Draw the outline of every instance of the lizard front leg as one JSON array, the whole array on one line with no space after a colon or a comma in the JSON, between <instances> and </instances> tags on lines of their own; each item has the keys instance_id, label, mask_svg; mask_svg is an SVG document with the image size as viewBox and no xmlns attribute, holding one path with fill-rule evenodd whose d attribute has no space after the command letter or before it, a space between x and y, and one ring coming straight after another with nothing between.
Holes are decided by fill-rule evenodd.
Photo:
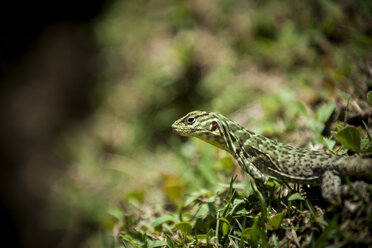
<instances>
[{"instance_id":1,"label":"lizard front leg","mask_svg":"<svg viewBox=\"0 0 372 248\"><path fill-rule=\"evenodd\" d=\"M237 151L236 154L235 158L239 161L238 162L243 169L245 171L255 179L256 183L257 183L260 185L265 185L267 181L266 177L265 176L253 163L254 158L244 158L244 157L241 153L243 152L241 151ZM244 159L241 158L243 157Z\"/></svg>"},{"instance_id":2,"label":"lizard front leg","mask_svg":"<svg viewBox=\"0 0 372 248\"><path fill-rule=\"evenodd\" d=\"M337 171L329 170L324 172L321 183L322 197L328 201L329 202L334 203L338 205L341 203L340 191L341 189L341 179L339 174Z\"/></svg>"},{"instance_id":3,"label":"lizard front leg","mask_svg":"<svg viewBox=\"0 0 372 248\"><path fill-rule=\"evenodd\" d=\"M242 169L252 176L258 184L263 185L261 184L265 185L267 180L266 180L265 176L259 169L255 167L253 163L252 163L254 159L253 157L248 157L248 158L244 156L243 146L241 146L241 144L236 145L235 142L239 143L239 139L232 132L225 123L221 122L218 123L218 128L224 139L230 152L238 162Z\"/></svg>"}]
</instances>

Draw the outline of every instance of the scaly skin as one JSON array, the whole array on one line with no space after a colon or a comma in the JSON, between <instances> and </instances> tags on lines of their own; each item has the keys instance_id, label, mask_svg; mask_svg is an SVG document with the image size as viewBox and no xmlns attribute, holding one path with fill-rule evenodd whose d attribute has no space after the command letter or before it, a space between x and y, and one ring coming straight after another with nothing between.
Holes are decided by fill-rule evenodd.
<instances>
[{"instance_id":1,"label":"scaly skin","mask_svg":"<svg viewBox=\"0 0 372 248\"><path fill-rule=\"evenodd\" d=\"M316 185L320 185L322 190L322 195L328 202L340 203L340 198L341 176L354 176L363 177L371 174L372 170L372 159L364 159L358 156L347 157L315 151L310 151L285 145L249 131L235 122L217 113L202 111L193 111L173 123L172 128L175 133L184 136L191 136L196 137L227 151L237 160L241 167L257 181L261 183L266 182L265 174L275 177L282 181L296 183Z\"/></svg>"}]
</instances>

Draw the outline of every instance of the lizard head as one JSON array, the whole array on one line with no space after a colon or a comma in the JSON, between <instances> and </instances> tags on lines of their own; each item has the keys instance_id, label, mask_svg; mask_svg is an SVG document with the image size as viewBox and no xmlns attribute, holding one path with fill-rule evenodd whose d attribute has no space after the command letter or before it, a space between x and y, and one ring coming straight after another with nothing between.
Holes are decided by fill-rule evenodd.
<instances>
[{"instance_id":1,"label":"lizard head","mask_svg":"<svg viewBox=\"0 0 372 248\"><path fill-rule=\"evenodd\" d=\"M189 136L196 137L205 141L220 148L228 151L225 140L221 133L219 125L222 118L226 118L221 115L216 113L203 111L192 111L176 121L172 124L172 128L173 132L179 135L184 136Z\"/></svg>"}]
</instances>

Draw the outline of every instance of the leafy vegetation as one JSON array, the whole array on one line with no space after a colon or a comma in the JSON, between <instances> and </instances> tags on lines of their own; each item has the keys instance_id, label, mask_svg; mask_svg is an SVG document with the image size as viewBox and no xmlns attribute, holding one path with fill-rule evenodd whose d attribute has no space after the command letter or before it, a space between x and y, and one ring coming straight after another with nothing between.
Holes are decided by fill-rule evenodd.
<instances>
[{"instance_id":1,"label":"leafy vegetation","mask_svg":"<svg viewBox=\"0 0 372 248\"><path fill-rule=\"evenodd\" d=\"M84 245L91 247L334 247L372 245L372 208L370 198L363 198L356 194L345 200L342 206L327 205L319 196L319 189L269 182L269 190L259 192L249 177L242 172L230 155L195 139L183 140L170 132L172 122L190 110L202 109L220 112L256 132L298 147L321 149L340 154L372 153L371 114L372 61L371 44L372 4L368 1L242 1L175 1L115 0L96 25L97 38L101 45L104 72L92 100L98 106L95 114L82 125L73 127L62 136L57 152L71 162L71 166L54 185L53 205L49 211L56 217L50 225L54 228L63 227L70 229L73 234L65 239L66 244L78 234L85 237Z\"/></svg>"}]
</instances>

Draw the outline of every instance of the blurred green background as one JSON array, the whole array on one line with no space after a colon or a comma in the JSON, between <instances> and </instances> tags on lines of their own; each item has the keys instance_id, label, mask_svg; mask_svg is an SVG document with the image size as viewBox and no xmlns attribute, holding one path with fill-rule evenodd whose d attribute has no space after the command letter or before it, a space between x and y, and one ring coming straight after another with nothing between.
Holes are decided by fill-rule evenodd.
<instances>
[{"instance_id":1,"label":"blurred green background","mask_svg":"<svg viewBox=\"0 0 372 248\"><path fill-rule=\"evenodd\" d=\"M98 14L88 24L89 35L87 41L94 43L93 55L93 69L82 71L79 63L67 65L76 68L75 74L91 73L84 99L79 99L90 108L83 118L72 117L73 121L61 121L61 126L47 148L62 161L63 166L46 163L47 170L20 169L28 181L43 173L47 193L35 198L43 198L43 211L36 217L46 231L57 232L56 247L95 247L110 246L126 219L137 215L153 215L155 211L173 210L184 201L186 195L202 188L212 187L218 182L229 182L229 178L237 173L227 154L199 141L183 139L172 133L170 127L174 120L195 109L220 112L256 132L300 147L317 141L324 127L321 111L328 117L335 106L345 107L348 94L354 99L363 99L372 86L372 2L363 0L347 1L318 0L314 1L193 0L189 1L149 0L113 0L99 7ZM203 164L212 164L213 171L204 170ZM40 46L48 46L48 39ZM81 48L73 51L79 54ZM61 80L69 81L68 77Z\"/></svg>"}]
</instances>

